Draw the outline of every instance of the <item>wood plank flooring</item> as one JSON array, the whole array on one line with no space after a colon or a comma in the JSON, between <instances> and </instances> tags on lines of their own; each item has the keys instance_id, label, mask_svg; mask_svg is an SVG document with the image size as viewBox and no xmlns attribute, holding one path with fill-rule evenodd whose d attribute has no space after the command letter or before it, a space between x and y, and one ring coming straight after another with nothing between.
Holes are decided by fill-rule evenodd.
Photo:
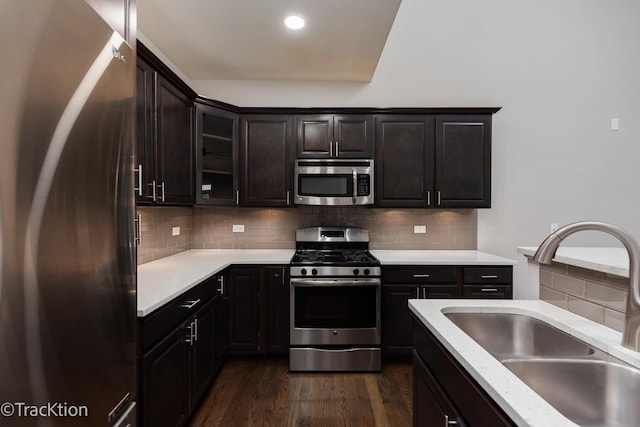
<instances>
[{"instance_id":1,"label":"wood plank flooring","mask_svg":"<svg viewBox=\"0 0 640 427\"><path fill-rule=\"evenodd\" d=\"M288 358L233 358L228 360L205 398L190 422L189 427L240 426L399 426L410 426L412 422L412 368L410 362L385 363L381 373L290 373L288 369Z\"/></svg>"}]
</instances>

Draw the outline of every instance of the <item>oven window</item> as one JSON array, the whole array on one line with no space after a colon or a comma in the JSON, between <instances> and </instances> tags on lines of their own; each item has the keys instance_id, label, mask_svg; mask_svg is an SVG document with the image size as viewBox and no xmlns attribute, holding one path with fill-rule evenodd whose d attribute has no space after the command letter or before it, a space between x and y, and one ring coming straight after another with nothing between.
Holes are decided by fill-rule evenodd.
<instances>
[{"instance_id":1,"label":"oven window","mask_svg":"<svg viewBox=\"0 0 640 427\"><path fill-rule=\"evenodd\" d=\"M300 196L341 196L345 197L352 196L353 177L347 174L315 175L304 175L298 175L298 191Z\"/></svg>"},{"instance_id":2,"label":"oven window","mask_svg":"<svg viewBox=\"0 0 640 427\"><path fill-rule=\"evenodd\" d=\"M346 285L329 287L300 286L295 288L295 328L377 328L377 286L350 286Z\"/></svg>"}]
</instances>

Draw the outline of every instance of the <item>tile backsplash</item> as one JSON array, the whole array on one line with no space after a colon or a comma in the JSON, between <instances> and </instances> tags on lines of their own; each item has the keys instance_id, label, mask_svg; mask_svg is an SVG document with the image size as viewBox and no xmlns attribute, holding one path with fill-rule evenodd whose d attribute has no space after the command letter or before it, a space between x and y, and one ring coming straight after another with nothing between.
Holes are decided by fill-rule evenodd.
<instances>
[{"instance_id":1,"label":"tile backsplash","mask_svg":"<svg viewBox=\"0 0 640 427\"><path fill-rule=\"evenodd\" d=\"M363 227L370 231L370 249L477 249L477 212L473 209L461 209L453 211L424 209L383 209L359 207L322 207L300 206L294 209L290 208L187 207L138 207L142 220L142 243L138 248L138 265L190 249L286 249L295 247L295 232L297 228L322 225ZM426 226L426 234L414 234L414 225ZM244 225L244 233L233 233L232 225ZM171 236L171 229L177 226L181 228L181 236Z\"/></svg>"},{"instance_id":2,"label":"tile backsplash","mask_svg":"<svg viewBox=\"0 0 640 427\"><path fill-rule=\"evenodd\" d=\"M191 248L191 242L193 235L192 207L137 207L137 213L141 218L141 243L137 248L137 256L138 264L143 264L158 259L182 252ZM180 235L176 236L172 236L172 227L180 227Z\"/></svg>"},{"instance_id":3,"label":"tile backsplash","mask_svg":"<svg viewBox=\"0 0 640 427\"><path fill-rule=\"evenodd\" d=\"M622 332L624 327L624 319L630 279L554 262L550 265L540 264L540 299Z\"/></svg>"}]
</instances>

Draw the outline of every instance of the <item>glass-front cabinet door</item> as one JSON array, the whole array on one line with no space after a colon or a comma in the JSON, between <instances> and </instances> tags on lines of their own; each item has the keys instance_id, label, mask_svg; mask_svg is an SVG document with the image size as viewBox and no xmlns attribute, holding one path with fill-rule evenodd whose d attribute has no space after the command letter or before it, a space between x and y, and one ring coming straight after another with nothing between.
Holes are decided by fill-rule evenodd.
<instances>
[{"instance_id":1,"label":"glass-front cabinet door","mask_svg":"<svg viewBox=\"0 0 640 427\"><path fill-rule=\"evenodd\" d=\"M238 115L202 104L197 104L196 111L196 203L204 205L229 205L238 204L238 184L237 180L238 172Z\"/></svg>"}]
</instances>

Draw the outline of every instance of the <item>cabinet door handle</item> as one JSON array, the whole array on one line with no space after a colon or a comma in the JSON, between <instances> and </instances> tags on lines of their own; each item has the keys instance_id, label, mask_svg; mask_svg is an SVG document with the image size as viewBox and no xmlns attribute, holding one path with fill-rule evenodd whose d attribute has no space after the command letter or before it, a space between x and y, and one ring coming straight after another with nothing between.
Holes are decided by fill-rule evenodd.
<instances>
[{"instance_id":1,"label":"cabinet door handle","mask_svg":"<svg viewBox=\"0 0 640 427\"><path fill-rule=\"evenodd\" d=\"M496 275L481 275L481 279L498 279L498 276Z\"/></svg>"},{"instance_id":2,"label":"cabinet door handle","mask_svg":"<svg viewBox=\"0 0 640 427\"><path fill-rule=\"evenodd\" d=\"M333 157L333 141L330 141L330 157Z\"/></svg>"},{"instance_id":3,"label":"cabinet door handle","mask_svg":"<svg viewBox=\"0 0 640 427\"><path fill-rule=\"evenodd\" d=\"M416 278L429 278L430 276L430 274L414 274L413 277Z\"/></svg>"},{"instance_id":4,"label":"cabinet door handle","mask_svg":"<svg viewBox=\"0 0 640 427\"><path fill-rule=\"evenodd\" d=\"M430 190L428 190L427 193L427 206L430 206L431 204L431 199Z\"/></svg>"},{"instance_id":5,"label":"cabinet door handle","mask_svg":"<svg viewBox=\"0 0 640 427\"><path fill-rule=\"evenodd\" d=\"M236 190L236 205L239 205L239 190Z\"/></svg>"},{"instance_id":6,"label":"cabinet door handle","mask_svg":"<svg viewBox=\"0 0 640 427\"><path fill-rule=\"evenodd\" d=\"M282 270L282 278L281 283L284 287L285 284L285 280L286 270L284 267Z\"/></svg>"},{"instance_id":7,"label":"cabinet door handle","mask_svg":"<svg viewBox=\"0 0 640 427\"><path fill-rule=\"evenodd\" d=\"M336 157L339 157L339 141L335 141L335 147Z\"/></svg>"},{"instance_id":8,"label":"cabinet door handle","mask_svg":"<svg viewBox=\"0 0 640 427\"><path fill-rule=\"evenodd\" d=\"M420 288L418 287L416 287L416 299L420 299Z\"/></svg>"},{"instance_id":9,"label":"cabinet door handle","mask_svg":"<svg viewBox=\"0 0 640 427\"><path fill-rule=\"evenodd\" d=\"M141 215L136 215L134 222L136 226L136 235L134 239L138 246L142 244L142 240L141 236L142 234L141 219Z\"/></svg>"},{"instance_id":10,"label":"cabinet door handle","mask_svg":"<svg viewBox=\"0 0 640 427\"><path fill-rule=\"evenodd\" d=\"M224 295L224 276L220 276L218 279L220 286L218 290L218 292L221 294L219 295Z\"/></svg>"},{"instance_id":11,"label":"cabinet door handle","mask_svg":"<svg viewBox=\"0 0 640 427\"><path fill-rule=\"evenodd\" d=\"M194 341L198 342L198 319L196 318L193 323L194 327Z\"/></svg>"},{"instance_id":12,"label":"cabinet door handle","mask_svg":"<svg viewBox=\"0 0 640 427\"><path fill-rule=\"evenodd\" d=\"M441 193L439 190L437 193L437 203L439 207L441 204Z\"/></svg>"},{"instance_id":13,"label":"cabinet door handle","mask_svg":"<svg viewBox=\"0 0 640 427\"><path fill-rule=\"evenodd\" d=\"M143 183L142 185L143 178L142 180L143 174L143 165L139 164L137 169L134 169L134 172L138 173L138 186L136 189L134 186L134 191L137 191L139 196L142 196L143 189L142 191Z\"/></svg>"},{"instance_id":14,"label":"cabinet door handle","mask_svg":"<svg viewBox=\"0 0 640 427\"><path fill-rule=\"evenodd\" d=\"M499 290L496 288L483 288L482 287L481 292L496 292Z\"/></svg>"},{"instance_id":15,"label":"cabinet door handle","mask_svg":"<svg viewBox=\"0 0 640 427\"><path fill-rule=\"evenodd\" d=\"M197 300L188 301L184 304L181 305L181 308L191 309L199 303L200 303L201 299L197 299Z\"/></svg>"},{"instance_id":16,"label":"cabinet door handle","mask_svg":"<svg viewBox=\"0 0 640 427\"><path fill-rule=\"evenodd\" d=\"M286 193L286 205L289 206L290 206L290 190L287 190Z\"/></svg>"},{"instance_id":17,"label":"cabinet door handle","mask_svg":"<svg viewBox=\"0 0 640 427\"><path fill-rule=\"evenodd\" d=\"M161 198L162 202L165 202L165 182L163 181L159 187L159 189L160 187L162 191L161 195L162 194Z\"/></svg>"},{"instance_id":18,"label":"cabinet door handle","mask_svg":"<svg viewBox=\"0 0 640 427\"><path fill-rule=\"evenodd\" d=\"M152 187L152 195L151 197L154 202L157 201L156 183L156 181L154 180L152 180L152 184L146 184L149 185Z\"/></svg>"},{"instance_id":19,"label":"cabinet door handle","mask_svg":"<svg viewBox=\"0 0 640 427\"><path fill-rule=\"evenodd\" d=\"M426 288L421 289L423 290L423 299L427 299L427 288Z\"/></svg>"},{"instance_id":20,"label":"cabinet door handle","mask_svg":"<svg viewBox=\"0 0 640 427\"><path fill-rule=\"evenodd\" d=\"M192 347L193 345L193 322L191 322L188 327L188 335L186 339L185 338L185 342L189 343Z\"/></svg>"}]
</instances>

